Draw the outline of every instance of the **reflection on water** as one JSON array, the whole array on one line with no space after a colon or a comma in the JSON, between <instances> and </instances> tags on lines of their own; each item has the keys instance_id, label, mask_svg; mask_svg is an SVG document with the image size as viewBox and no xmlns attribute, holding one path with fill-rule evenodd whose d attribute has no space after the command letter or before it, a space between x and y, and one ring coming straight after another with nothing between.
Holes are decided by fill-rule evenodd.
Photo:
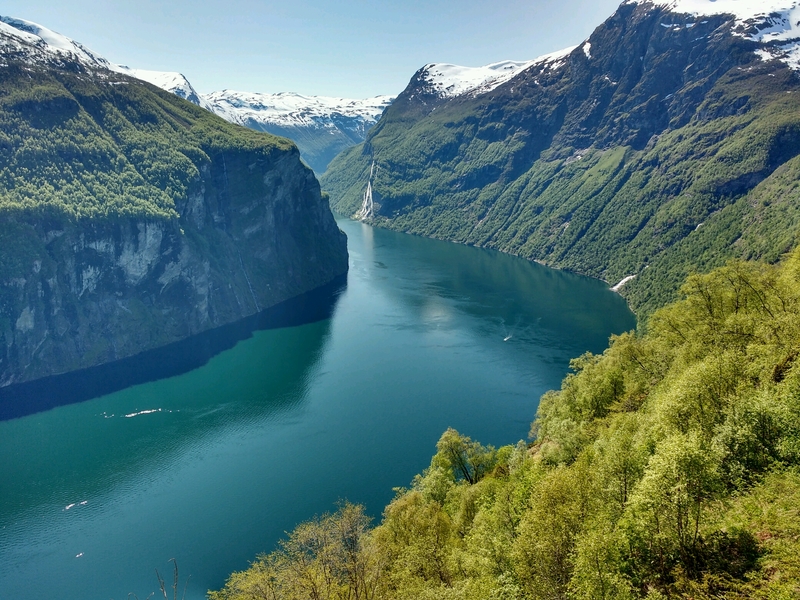
<instances>
[{"instance_id":1,"label":"reflection on water","mask_svg":"<svg viewBox=\"0 0 800 600\"><path fill-rule=\"evenodd\" d=\"M499 252L376 229L360 223L342 222L348 225L347 233L363 243L351 250L351 269L369 278L373 288L389 295L415 313L416 318L401 325L419 329L429 326L445 327L453 313L459 314L458 325L462 327L464 316L475 320L470 323L477 333L506 342L525 346L545 362L552 360L554 351L563 350L558 357L560 379L564 375L563 366L578 353L588 350L600 351L607 345L609 334L635 328L635 321L618 294L611 292L603 282L550 268Z\"/></svg>"},{"instance_id":2,"label":"reflection on water","mask_svg":"<svg viewBox=\"0 0 800 600\"><path fill-rule=\"evenodd\" d=\"M144 585L153 588L149 573L173 552L182 555L180 530L211 527L204 517L239 510L235 499L208 507L210 497L222 502L224 494L205 489L212 480L236 468L217 462L204 477L187 476L185 466L201 467L206 460L211 464L221 444L235 447L252 434L301 411L311 373L319 360L329 334L330 320L295 327L258 331L237 346L238 352L227 352L211 358L203 368L180 376L139 385L93 401L57 408L49 412L0 423L0 500L0 554L5 562L0 567L0 597L27 598L63 597L90 598L124 597ZM191 545L192 535L187 533L184 540ZM238 455L239 468L247 462Z\"/></svg>"},{"instance_id":3,"label":"reflection on water","mask_svg":"<svg viewBox=\"0 0 800 600\"><path fill-rule=\"evenodd\" d=\"M346 283L346 276L341 276L327 285L272 307L245 319L124 359L103 365L16 385L0 388L0 421L24 416L112 393L144 382L153 381L185 373L203 366L214 356L235 346L237 342L251 337L254 331L294 326L329 319L333 312L334 306Z\"/></svg>"},{"instance_id":4,"label":"reflection on water","mask_svg":"<svg viewBox=\"0 0 800 600\"><path fill-rule=\"evenodd\" d=\"M243 342L242 352L235 354L226 353L211 359L204 370L127 389L97 401L55 410L46 416L15 420L5 424L0 442L0 456L7 457L0 481L0 523L33 511L52 497L53 487L43 484L42 477L65 478L57 484L60 497L68 500L87 495L94 496L133 473L154 474L175 457L168 456L202 442L207 434L219 435L222 430L245 429L254 423L275 418L296 408L305 396L309 372L318 360L329 331L330 321L320 321L300 328L258 332L254 337ZM35 451L23 453L16 447L20 440L35 440Z\"/></svg>"},{"instance_id":5,"label":"reflection on water","mask_svg":"<svg viewBox=\"0 0 800 600\"><path fill-rule=\"evenodd\" d=\"M499 445L525 438L541 393L560 384L572 356L605 348L608 335L632 328L635 322L621 299L600 282L554 271L498 253L404 235L344 220L338 222L349 236L350 266L346 290L327 308L327 319L259 331L190 372L129 387L107 395L0 423L0 597L21 600L45 598L122 599L131 591L143 599L156 588L154 569L169 570L168 559L177 558L183 578L191 574L187 600L202 600L207 589L220 587L231 570L244 569L257 553L271 550L278 539L300 521L333 508L342 497L364 504L375 517L392 497L392 487L405 485L428 464L440 433L450 425L484 443Z\"/></svg>"}]
</instances>

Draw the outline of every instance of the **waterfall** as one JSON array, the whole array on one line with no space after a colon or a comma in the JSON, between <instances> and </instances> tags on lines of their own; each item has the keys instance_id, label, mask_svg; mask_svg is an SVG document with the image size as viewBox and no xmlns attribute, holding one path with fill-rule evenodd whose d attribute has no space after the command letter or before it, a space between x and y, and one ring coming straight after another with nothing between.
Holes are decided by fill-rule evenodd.
<instances>
[{"instance_id":1,"label":"waterfall","mask_svg":"<svg viewBox=\"0 0 800 600\"><path fill-rule=\"evenodd\" d=\"M373 218L374 214L374 206L372 194L372 186L371 184L375 169L375 161L373 160L371 165L369 177L366 190L363 197L362 208L356 213L355 218L358 220L364 220Z\"/></svg>"}]
</instances>

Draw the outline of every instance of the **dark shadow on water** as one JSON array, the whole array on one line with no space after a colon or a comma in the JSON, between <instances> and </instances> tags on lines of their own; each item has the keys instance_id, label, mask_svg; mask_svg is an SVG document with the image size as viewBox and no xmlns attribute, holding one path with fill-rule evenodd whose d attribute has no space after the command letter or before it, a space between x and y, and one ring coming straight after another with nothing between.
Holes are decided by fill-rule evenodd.
<instances>
[{"instance_id":1,"label":"dark shadow on water","mask_svg":"<svg viewBox=\"0 0 800 600\"><path fill-rule=\"evenodd\" d=\"M347 284L347 275L342 275L326 285L276 305L242 320L210 330L174 343L107 364L0 388L0 421L18 418L59 407L92 399L136 385L182 374L203 366L216 355L235 346L238 342L250 338L255 331L299 326L331 318L337 301Z\"/></svg>"}]
</instances>

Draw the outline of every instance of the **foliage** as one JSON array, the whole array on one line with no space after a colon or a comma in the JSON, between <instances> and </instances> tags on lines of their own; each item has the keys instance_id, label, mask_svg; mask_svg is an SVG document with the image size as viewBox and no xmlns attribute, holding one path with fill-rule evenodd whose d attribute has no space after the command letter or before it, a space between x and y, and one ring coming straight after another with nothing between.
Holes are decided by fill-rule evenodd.
<instances>
[{"instance_id":1,"label":"foliage","mask_svg":"<svg viewBox=\"0 0 800 600\"><path fill-rule=\"evenodd\" d=\"M602 355L586 355L574 360L560 390L545 394L533 426L534 442L492 450L449 428L442 436L430 466L386 507L380 526L358 529L358 556L346 564L363 564L372 598L579 599L691 598L695 599L796 598L800 595L800 313L800 249L778 266L734 261L706 275L692 275L681 289L682 299L654 313L644 333L616 336ZM215 600L234 598L357 597L344 568L325 565L343 561L340 541L334 525L344 512L299 526L276 553L260 558L249 570L233 575L223 591L209 594ZM328 595L314 596L300 581L331 581ZM233 590L268 589L271 595L235 595ZM306 543L310 530L323 537L322 542ZM290 574L298 583L277 583Z\"/></svg>"},{"instance_id":2,"label":"foliage","mask_svg":"<svg viewBox=\"0 0 800 600\"><path fill-rule=\"evenodd\" d=\"M493 468L496 462L496 453L493 447L485 447L465 436L461 435L455 430L449 427L437 443L437 453L431 464L442 468L450 472L450 476L454 479L462 478L469 484L477 483L481 479Z\"/></svg>"},{"instance_id":3,"label":"foliage","mask_svg":"<svg viewBox=\"0 0 800 600\"><path fill-rule=\"evenodd\" d=\"M368 600L376 597L376 589L380 567L371 536L367 535L369 519L365 515L362 507L346 503L340 506L336 513L323 516L301 525L293 531L278 551L258 557L247 572L234 574L219 592L209 592L209 600L258 600L266 598L293 598L306 600L339 599Z\"/></svg>"},{"instance_id":4,"label":"foliage","mask_svg":"<svg viewBox=\"0 0 800 600\"><path fill-rule=\"evenodd\" d=\"M376 168L371 183L375 207L374 224L421 235L492 248L615 283L630 275L637 275L621 291L642 318L675 298L686 276L721 266L730 258L776 260L800 241L800 219L797 177L800 148L800 100L797 75L779 61L764 62L732 36L722 34L726 22L716 17L694 24L692 37L664 30L656 13L634 18L625 11L653 11L652 5L626 5L591 36L591 60L577 47L559 68L533 67L491 92L447 100L426 96L414 80L369 133L365 142L340 154L321 179L336 211L351 216L359 210L373 162Z\"/></svg>"},{"instance_id":5,"label":"foliage","mask_svg":"<svg viewBox=\"0 0 800 600\"><path fill-rule=\"evenodd\" d=\"M18 219L110 220L131 217L161 220L177 218L179 202L199 189L201 171L208 168L213 156L247 150L263 156L292 147L291 142L231 125L200 108L138 80L102 72L76 72L17 64L11 58L0 76L0 214Z\"/></svg>"}]
</instances>

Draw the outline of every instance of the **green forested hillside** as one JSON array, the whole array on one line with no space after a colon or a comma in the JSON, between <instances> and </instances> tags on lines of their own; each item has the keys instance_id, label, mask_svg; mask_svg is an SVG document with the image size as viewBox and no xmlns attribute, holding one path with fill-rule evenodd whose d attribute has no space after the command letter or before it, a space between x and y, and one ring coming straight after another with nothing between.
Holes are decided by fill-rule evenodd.
<instances>
[{"instance_id":1,"label":"green forested hillside","mask_svg":"<svg viewBox=\"0 0 800 600\"><path fill-rule=\"evenodd\" d=\"M78 61L77 55L49 51L0 35L0 245L0 387L116 361L246 317L325 284L347 271L346 239L338 229L313 173L302 164L296 147L290 141L231 124L201 108L147 83Z\"/></svg>"},{"instance_id":2,"label":"green forested hillside","mask_svg":"<svg viewBox=\"0 0 800 600\"><path fill-rule=\"evenodd\" d=\"M537 64L490 92L443 98L429 91L419 72L360 146L349 149L332 162L322 181L336 211L352 216L360 209L370 173L374 210L369 220L377 225L428 236L497 249L615 283L628 276L638 276L621 291L642 317L675 298L681 282L692 272L706 272L733 257L773 260L796 245L800 233L800 196L796 185L800 147L800 89L798 75L782 62L757 55L758 44L730 31L734 22L723 14L700 18L678 14L647 4L624 3L610 19L596 29L585 45L572 51L562 62Z\"/></svg>"},{"instance_id":3,"label":"green forested hillside","mask_svg":"<svg viewBox=\"0 0 800 600\"><path fill-rule=\"evenodd\" d=\"M290 141L236 127L173 95L136 80L109 72L93 72L85 69L57 70L12 61L0 71L0 211L5 214L41 216L45 214L73 219L128 217L170 219L178 217L177 204L196 191L200 180L200 169L211 162L210 156L223 151L252 151L264 156L293 148Z\"/></svg>"},{"instance_id":4,"label":"green forested hillside","mask_svg":"<svg viewBox=\"0 0 800 600\"><path fill-rule=\"evenodd\" d=\"M274 553L259 557L248 570L233 575L222 590L208 594L212 600L339 598L444 599L635 599L788 599L800 596L800 302L800 250L779 266L735 261L706 275L690 277L681 290L682 299L654 313L645 334L616 336L602 356L587 354L574 360L560 390L545 393L532 428L533 443L492 449L449 429L442 435L430 466L387 506L380 523L372 529L362 508L344 503L337 512L298 526Z\"/></svg>"}]
</instances>

